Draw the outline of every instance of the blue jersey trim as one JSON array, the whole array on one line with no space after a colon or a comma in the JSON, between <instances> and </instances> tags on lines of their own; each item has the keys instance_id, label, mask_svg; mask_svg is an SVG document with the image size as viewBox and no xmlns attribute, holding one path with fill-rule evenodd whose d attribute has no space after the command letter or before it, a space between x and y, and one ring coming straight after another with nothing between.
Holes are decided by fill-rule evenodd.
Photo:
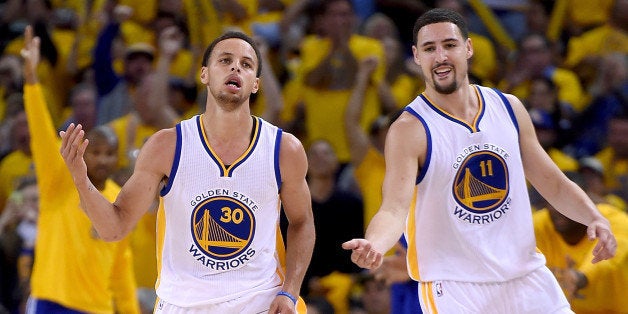
<instances>
[{"instance_id":1,"label":"blue jersey trim","mask_svg":"<svg viewBox=\"0 0 628 314\"><path fill-rule=\"evenodd\" d=\"M514 125L517 131L518 136L519 135L520 131L518 123L511 104L502 92L494 88L493 89L498 95L502 100L505 106Z\"/></svg>"},{"instance_id":2,"label":"blue jersey trim","mask_svg":"<svg viewBox=\"0 0 628 314\"><path fill-rule=\"evenodd\" d=\"M231 177L235 169L245 161L253 154L261 136L262 120L258 117L254 117L254 133L252 143L247 150L247 151L243 157L240 157L238 161L230 166L227 170L227 176Z\"/></svg>"},{"instance_id":3,"label":"blue jersey trim","mask_svg":"<svg viewBox=\"0 0 628 314\"><path fill-rule=\"evenodd\" d=\"M159 193L162 197L166 195L170 190L172 186L177 172L181 154L182 142L182 136L181 125L179 122L176 126L176 142L175 153L172 166L168 180L166 184Z\"/></svg>"},{"instance_id":4,"label":"blue jersey trim","mask_svg":"<svg viewBox=\"0 0 628 314\"><path fill-rule=\"evenodd\" d=\"M214 162L217 166L220 172L221 177L225 176L224 167L221 166L222 164L212 152L205 139L205 138L202 127L202 123L200 119L200 115L196 117L197 130L201 143L207 154Z\"/></svg>"},{"instance_id":5,"label":"blue jersey trim","mask_svg":"<svg viewBox=\"0 0 628 314\"><path fill-rule=\"evenodd\" d=\"M280 149L282 137L283 132L282 129L278 128L276 136L274 152L274 160L275 176L278 188L278 191L281 190L281 185L282 181L281 179L280 162L279 158L280 154Z\"/></svg>"},{"instance_id":6,"label":"blue jersey trim","mask_svg":"<svg viewBox=\"0 0 628 314\"><path fill-rule=\"evenodd\" d=\"M423 93L418 96L427 104L428 108L429 107L443 117L462 126L467 129L471 133L480 132L479 125L482 119L486 109L486 105L485 100L477 85L473 85L473 87L479 97L478 112L474 118L472 124L468 124L468 123L450 114L439 107L434 103Z\"/></svg>"},{"instance_id":7,"label":"blue jersey trim","mask_svg":"<svg viewBox=\"0 0 628 314\"><path fill-rule=\"evenodd\" d=\"M416 180L416 184L419 184L425 176L429 167L431 161L432 151L432 144L431 133L429 128L425 120L415 111L410 107L406 107L404 110L408 112L417 118L421 122L424 127L426 134L426 157L424 165L421 168L419 172Z\"/></svg>"}]
</instances>

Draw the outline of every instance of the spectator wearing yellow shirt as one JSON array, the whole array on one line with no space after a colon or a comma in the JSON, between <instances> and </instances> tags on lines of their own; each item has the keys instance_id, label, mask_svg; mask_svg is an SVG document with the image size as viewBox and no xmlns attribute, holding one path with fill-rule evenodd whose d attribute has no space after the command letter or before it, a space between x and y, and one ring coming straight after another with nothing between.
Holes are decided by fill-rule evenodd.
<instances>
[{"instance_id":1,"label":"spectator wearing yellow shirt","mask_svg":"<svg viewBox=\"0 0 628 314\"><path fill-rule=\"evenodd\" d=\"M579 74L586 85L594 78L600 57L609 53L618 52L624 54L628 54L628 0L614 0L608 21L602 25L585 32L579 36L570 38L568 42L564 66L568 68L573 69Z\"/></svg>"},{"instance_id":2,"label":"spectator wearing yellow shirt","mask_svg":"<svg viewBox=\"0 0 628 314\"><path fill-rule=\"evenodd\" d=\"M628 112L625 108L623 112L614 117L609 121L607 143L607 147L598 153L596 157L601 161L604 166L605 172L605 180L610 192L614 193L620 197L626 202L628 202L628 135Z\"/></svg>"},{"instance_id":3,"label":"spectator wearing yellow shirt","mask_svg":"<svg viewBox=\"0 0 628 314\"><path fill-rule=\"evenodd\" d=\"M384 79L385 67L383 47L377 40L353 33L356 17L351 1L345 0L328 0L323 2L313 23L318 27L321 35L310 35L305 38L301 47L301 63L297 71L297 97L286 97L286 110L294 110L297 103L302 102L305 115L305 131L308 139L325 139L331 143L342 165L348 163L350 158L343 126L343 113L347 105L356 76L359 61L374 55L380 62L371 76L370 83L366 93L366 102L361 116L360 125L366 130L368 126L381 112L380 105L377 95L377 85ZM294 102L288 100L297 98Z\"/></svg>"},{"instance_id":4,"label":"spectator wearing yellow shirt","mask_svg":"<svg viewBox=\"0 0 628 314\"><path fill-rule=\"evenodd\" d=\"M540 34L528 34L520 42L517 58L507 71L503 80L499 83L498 87L506 92L512 93L522 99L528 98L530 86L530 81L536 77L545 77L549 79L556 85L558 93L558 99L570 105L577 111L581 111L588 103L588 98L582 87L578 77L575 73L568 69L559 67L555 63L551 44L545 36Z\"/></svg>"},{"instance_id":5,"label":"spectator wearing yellow shirt","mask_svg":"<svg viewBox=\"0 0 628 314\"><path fill-rule=\"evenodd\" d=\"M136 286L132 266L132 255L126 238L118 242L105 242L99 237L82 208L78 193L73 187L72 177L63 164L63 160L58 154L60 146L36 73L39 56L39 39L33 36L32 29L28 26L25 32L25 47L21 52L25 60L24 71L26 81L25 90L25 106L29 122L29 129L33 136L31 145L40 194L40 212L38 222L38 238L35 244L34 263L31 284L32 291L29 303L29 313L49 313L58 311L100 313L140 313L135 290ZM120 188L108 178L115 164L117 144L116 139L108 128L102 127L92 131L88 137L92 147L85 152L88 174L94 185L108 199L115 198Z\"/></svg>"},{"instance_id":6,"label":"spectator wearing yellow shirt","mask_svg":"<svg viewBox=\"0 0 628 314\"><path fill-rule=\"evenodd\" d=\"M609 221L618 241L618 248L613 259L594 264L590 262L593 257L592 252L596 242L588 240L586 227L565 217L548 204L546 209L535 212L533 216L537 246L546 257L547 265L556 277L570 302L572 310L579 314L602 313L623 313L628 307L628 299L624 297L628 284L628 233L626 229L628 222L628 215L608 204L600 203L596 205L600 211ZM572 178L582 184L575 174L571 174Z\"/></svg>"},{"instance_id":7,"label":"spectator wearing yellow shirt","mask_svg":"<svg viewBox=\"0 0 628 314\"><path fill-rule=\"evenodd\" d=\"M12 118L10 130L10 142L11 152L0 160L0 213L4 207L7 199L15 188L18 181L22 177L33 173L33 164L30 143L30 136L26 114L23 109Z\"/></svg>"},{"instance_id":8,"label":"spectator wearing yellow shirt","mask_svg":"<svg viewBox=\"0 0 628 314\"><path fill-rule=\"evenodd\" d=\"M579 160L579 167L578 172L582 176L584 183L587 187L586 191L596 203L607 203L612 205L625 212L628 208L625 200L615 194L610 192L604 180L605 170L604 172L604 167L598 159L594 157L586 157Z\"/></svg>"},{"instance_id":9,"label":"spectator wearing yellow shirt","mask_svg":"<svg viewBox=\"0 0 628 314\"><path fill-rule=\"evenodd\" d=\"M386 69L386 73L384 78L377 87L377 94L380 100L383 113L392 113L403 107L414 99L418 93L423 83L417 74L415 65L403 50L404 48L399 36L398 30L392 19L385 15L380 13L375 13L366 20L363 26L363 35L374 38L380 41L384 49Z\"/></svg>"}]
</instances>

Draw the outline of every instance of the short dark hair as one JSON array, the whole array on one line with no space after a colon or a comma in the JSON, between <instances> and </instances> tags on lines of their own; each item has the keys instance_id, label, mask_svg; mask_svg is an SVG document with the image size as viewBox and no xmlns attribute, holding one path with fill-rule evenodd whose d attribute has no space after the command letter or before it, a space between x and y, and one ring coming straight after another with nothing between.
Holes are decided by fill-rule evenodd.
<instances>
[{"instance_id":1,"label":"short dark hair","mask_svg":"<svg viewBox=\"0 0 628 314\"><path fill-rule=\"evenodd\" d=\"M413 30L413 43L416 47L417 43L417 35L421 28L427 25L444 22L449 22L457 25L462 35L465 40L469 37L468 27L462 16L458 13L450 9L442 8L436 8L428 11L419 17L416 21Z\"/></svg>"},{"instance_id":2,"label":"short dark hair","mask_svg":"<svg viewBox=\"0 0 628 314\"><path fill-rule=\"evenodd\" d=\"M235 38L240 39L245 41L254 49L257 59L258 66L256 73L256 77L260 77L262 67L261 54L255 42L252 38L245 34L241 32L235 31L228 31L212 41L205 51L203 57L201 66L202 65L203 67L207 66L209 58L216 45L220 42L228 39Z\"/></svg>"}]
</instances>

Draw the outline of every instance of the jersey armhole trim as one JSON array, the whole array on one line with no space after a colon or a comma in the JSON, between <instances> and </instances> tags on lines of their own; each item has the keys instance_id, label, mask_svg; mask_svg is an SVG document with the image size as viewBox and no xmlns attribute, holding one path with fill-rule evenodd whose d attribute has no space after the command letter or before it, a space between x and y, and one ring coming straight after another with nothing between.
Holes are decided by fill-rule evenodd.
<instances>
[{"instance_id":1,"label":"jersey armhole trim","mask_svg":"<svg viewBox=\"0 0 628 314\"><path fill-rule=\"evenodd\" d=\"M181 154L182 140L182 136L181 125L179 122L176 126L176 142L175 153L167 184L164 186L160 192L160 194L163 198L170 190L173 184L177 171L180 159Z\"/></svg>"},{"instance_id":2,"label":"jersey armhole trim","mask_svg":"<svg viewBox=\"0 0 628 314\"><path fill-rule=\"evenodd\" d=\"M282 180L281 180L280 161L279 162L280 151L282 136L283 132L281 128L278 128L276 135L274 153L274 160L275 176L278 189L278 193L281 189L281 186Z\"/></svg>"},{"instance_id":3,"label":"jersey armhole trim","mask_svg":"<svg viewBox=\"0 0 628 314\"><path fill-rule=\"evenodd\" d=\"M431 161L432 151L432 144L431 133L429 128L425 120L415 111L410 107L406 107L404 110L416 117L424 127L426 134L426 156L425 161L419 172L417 176L416 182L417 186L422 180L425 176L429 167Z\"/></svg>"},{"instance_id":4,"label":"jersey armhole trim","mask_svg":"<svg viewBox=\"0 0 628 314\"><path fill-rule=\"evenodd\" d=\"M514 125L518 135L519 135L520 132L518 123L511 104L502 92L495 88L493 88L493 89L501 99L503 102L505 106Z\"/></svg>"}]
</instances>

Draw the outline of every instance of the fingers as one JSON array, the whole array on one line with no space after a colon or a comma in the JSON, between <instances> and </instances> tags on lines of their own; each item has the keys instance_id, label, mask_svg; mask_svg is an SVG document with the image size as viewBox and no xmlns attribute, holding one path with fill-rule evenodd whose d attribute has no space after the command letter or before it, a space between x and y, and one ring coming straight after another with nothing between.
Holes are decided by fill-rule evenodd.
<instances>
[{"instance_id":1,"label":"fingers","mask_svg":"<svg viewBox=\"0 0 628 314\"><path fill-rule=\"evenodd\" d=\"M598 242L594 248L593 251L594 258L592 259L592 263L596 263L613 257L615 255L617 247L617 243L615 238L611 232L607 230L603 229L599 233Z\"/></svg>"},{"instance_id":2,"label":"fingers","mask_svg":"<svg viewBox=\"0 0 628 314\"><path fill-rule=\"evenodd\" d=\"M342 248L347 250L351 250L357 248L359 245L359 240L357 239L352 239L352 240L344 242L342 245Z\"/></svg>"},{"instance_id":3,"label":"fingers","mask_svg":"<svg viewBox=\"0 0 628 314\"><path fill-rule=\"evenodd\" d=\"M60 152L66 161L72 162L78 157L82 158L86 147L88 143L88 140L84 138L85 133L80 124L76 125L75 126L72 122L65 131L61 131L60 134L62 140Z\"/></svg>"},{"instance_id":4,"label":"fingers","mask_svg":"<svg viewBox=\"0 0 628 314\"><path fill-rule=\"evenodd\" d=\"M343 249L352 249L351 258L352 262L361 267L367 269L375 269L381 266L383 259L383 255L377 251L373 250L370 242L364 239L353 239L342 244Z\"/></svg>"}]
</instances>

